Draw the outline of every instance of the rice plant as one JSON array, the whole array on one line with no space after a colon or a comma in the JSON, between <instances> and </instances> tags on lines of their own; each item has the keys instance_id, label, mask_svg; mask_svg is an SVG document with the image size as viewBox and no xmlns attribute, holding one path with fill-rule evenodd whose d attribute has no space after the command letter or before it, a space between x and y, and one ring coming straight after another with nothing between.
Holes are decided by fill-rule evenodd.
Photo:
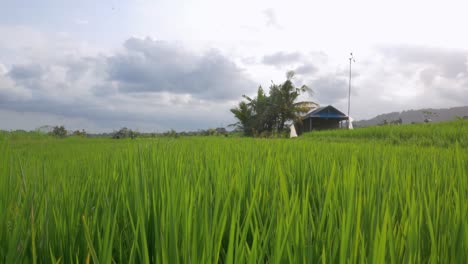
<instances>
[{"instance_id":1,"label":"rice plant","mask_svg":"<svg viewBox=\"0 0 468 264\"><path fill-rule=\"evenodd\" d=\"M126 140L73 138L59 139L36 135L0 134L0 263L325 263L466 263L468 258L468 152L465 144L467 139L466 120L452 123L313 133L297 139L264 139L209 137L165 138ZM393 135L411 135L412 140L387 141Z\"/></svg>"}]
</instances>

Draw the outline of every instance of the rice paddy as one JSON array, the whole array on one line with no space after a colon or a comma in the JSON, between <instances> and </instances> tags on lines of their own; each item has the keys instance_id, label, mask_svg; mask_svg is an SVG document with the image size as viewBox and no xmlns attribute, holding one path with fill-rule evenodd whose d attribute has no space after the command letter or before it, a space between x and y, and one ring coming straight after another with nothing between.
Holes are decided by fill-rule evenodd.
<instances>
[{"instance_id":1,"label":"rice paddy","mask_svg":"<svg viewBox=\"0 0 468 264\"><path fill-rule=\"evenodd\" d=\"M468 122L461 120L441 124L407 125L312 133L296 139L265 139L218 137L146 138L132 140L119 140L92 138L73 138L60 139L34 134L0 133L0 263L385 263L467 263L468 256Z\"/></svg>"}]
</instances>

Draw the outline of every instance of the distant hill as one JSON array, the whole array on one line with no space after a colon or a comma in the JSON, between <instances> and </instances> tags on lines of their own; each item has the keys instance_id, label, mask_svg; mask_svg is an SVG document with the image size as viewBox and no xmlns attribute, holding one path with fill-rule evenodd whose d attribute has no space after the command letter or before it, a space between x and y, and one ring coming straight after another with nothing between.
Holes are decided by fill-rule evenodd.
<instances>
[{"instance_id":1,"label":"distant hill","mask_svg":"<svg viewBox=\"0 0 468 264\"><path fill-rule=\"evenodd\" d=\"M459 107L436 109L429 108L425 109L413 110L409 110L401 112L393 112L379 115L373 118L368 120L364 120L354 121L353 124L356 127L363 127L376 125L383 124L385 121L389 123L393 121L401 120L403 124L418 123L425 122L426 118L432 122L437 122L453 120L459 117L468 116L468 106L462 106L464 107Z\"/></svg>"}]
</instances>

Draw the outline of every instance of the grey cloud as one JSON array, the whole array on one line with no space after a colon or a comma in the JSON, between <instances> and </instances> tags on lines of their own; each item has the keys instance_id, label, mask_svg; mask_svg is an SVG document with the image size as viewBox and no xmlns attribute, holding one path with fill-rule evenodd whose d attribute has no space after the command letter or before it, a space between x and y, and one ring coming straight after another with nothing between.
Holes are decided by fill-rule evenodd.
<instances>
[{"instance_id":1,"label":"grey cloud","mask_svg":"<svg viewBox=\"0 0 468 264\"><path fill-rule=\"evenodd\" d=\"M182 49L164 42L148 39L143 40L139 39L130 39L125 44L125 52L111 57L107 59L109 79L118 82L119 91L126 93L151 92L168 92L180 94L188 94L201 99L226 99L238 97L250 89L256 86L236 64L215 50L211 50L200 56L187 52Z\"/></svg>"},{"instance_id":2,"label":"grey cloud","mask_svg":"<svg viewBox=\"0 0 468 264\"><path fill-rule=\"evenodd\" d=\"M94 96L99 97L105 97L114 95L118 93L119 92L117 88L113 87L110 83L106 82L104 82L104 83L92 86L91 91Z\"/></svg>"},{"instance_id":3,"label":"grey cloud","mask_svg":"<svg viewBox=\"0 0 468 264\"><path fill-rule=\"evenodd\" d=\"M303 56L301 53L297 52L289 52L291 53L285 52L278 52L268 55L264 56L262 61L264 64L276 66L280 66L289 65L289 64L299 62L302 58L303 60Z\"/></svg>"},{"instance_id":4,"label":"grey cloud","mask_svg":"<svg viewBox=\"0 0 468 264\"><path fill-rule=\"evenodd\" d=\"M309 86L314 92L320 104L334 104L339 101L343 99L347 98L348 92L347 81L334 75L326 75L314 80L310 82Z\"/></svg>"},{"instance_id":5,"label":"grey cloud","mask_svg":"<svg viewBox=\"0 0 468 264\"><path fill-rule=\"evenodd\" d=\"M60 63L65 67L66 71L66 77L69 81L73 82L77 81L82 78L88 73L90 73L94 76L103 78L102 77L106 76L106 62L105 57L101 56L95 57L73 58L70 58Z\"/></svg>"},{"instance_id":6,"label":"grey cloud","mask_svg":"<svg viewBox=\"0 0 468 264\"><path fill-rule=\"evenodd\" d=\"M449 78L455 78L459 74L467 74L468 51L462 50L452 50L434 47L418 46L386 46L379 49L388 59L398 61L398 63L426 65L432 65L439 69L442 76Z\"/></svg>"},{"instance_id":7,"label":"grey cloud","mask_svg":"<svg viewBox=\"0 0 468 264\"><path fill-rule=\"evenodd\" d=\"M13 65L12 69L9 72L9 74L13 79L18 80L24 80L37 78L41 77L41 76L44 72L43 68L40 65L36 64L25 64L23 65Z\"/></svg>"},{"instance_id":8,"label":"grey cloud","mask_svg":"<svg viewBox=\"0 0 468 264\"><path fill-rule=\"evenodd\" d=\"M382 53L389 61L393 61L396 65L395 72L402 72L405 78L419 80L423 87L425 96L437 96L436 100L442 102L446 101L457 102L457 104L467 104L468 84L468 50L454 49L447 49L434 47L420 46L387 46L379 49Z\"/></svg>"},{"instance_id":9,"label":"grey cloud","mask_svg":"<svg viewBox=\"0 0 468 264\"><path fill-rule=\"evenodd\" d=\"M468 93L468 82L464 82L464 86L458 88L452 89L445 89L448 87L444 86L440 86L436 87L439 95L440 95L441 99L449 100L453 101L458 102L457 106L464 106L468 105L468 96L466 96Z\"/></svg>"},{"instance_id":10,"label":"grey cloud","mask_svg":"<svg viewBox=\"0 0 468 264\"><path fill-rule=\"evenodd\" d=\"M434 108L460 106L468 104L468 72L466 67L467 59L467 50L447 49L419 46L389 46L378 49L377 59L369 59L367 64L363 67L358 61L355 66L361 73L356 77L353 70L353 90L359 94L352 94L351 103L351 113L358 118L369 118L380 113L432 107ZM344 107L346 100L341 100Z\"/></svg>"},{"instance_id":11,"label":"grey cloud","mask_svg":"<svg viewBox=\"0 0 468 264\"><path fill-rule=\"evenodd\" d=\"M310 63L306 63L296 68L294 71L297 75L310 75L314 74L318 71L318 67Z\"/></svg>"},{"instance_id":12,"label":"grey cloud","mask_svg":"<svg viewBox=\"0 0 468 264\"><path fill-rule=\"evenodd\" d=\"M424 84L424 85L428 86L432 85L438 73L437 69L436 69L433 67L427 67L422 70L421 70L419 74L419 78Z\"/></svg>"},{"instance_id":13,"label":"grey cloud","mask_svg":"<svg viewBox=\"0 0 468 264\"><path fill-rule=\"evenodd\" d=\"M457 105L468 105L468 76L459 77L450 79L444 79L438 78L433 80L430 86L427 86L430 88L429 92L440 98L441 101L448 100L453 102L457 102Z\"/></svg>"},{"instance_id":14,"label":"grey cloud","mask_svg":"<svg viewBox=\"0 0 468 264\"><path fill-rule=\"evenodd\" d=\"M192 53L170 43L154 41L150 39L131 39L126 42L122 51L110 56L101 55L89 57L63 57L58 60L35 60L35 64L14 65L11 70L0 73L0 110L25 113L25 120L35 117L34 112L43 116L58 116L78 120L87 120L94 131L100 131L127 126L145 131L174 129L178 130L201 129L230 123L232 116L228 110L233 104L229 99L234 98L239 99L242 94L257 87L248 77L244 71L222 54L213 50L200 55ZM11 127L6 121L0 128ZM11 119L11 124L17 124ZM3 120L8 120L6 115Z\"/></svg>"},{"instance_id":15,"label":"grey cloud","mask_svg":"<svg viewBox=\"0 0 468 264\"><path fill-rule=\"evenodd\" d=\"M14 103L19 101L23 101L29 99L31 96L31 91L23 87L17 86L16 85L15 81L7 74L0 72L0 107L5 104Z\"/></svg>"}]
</instances>

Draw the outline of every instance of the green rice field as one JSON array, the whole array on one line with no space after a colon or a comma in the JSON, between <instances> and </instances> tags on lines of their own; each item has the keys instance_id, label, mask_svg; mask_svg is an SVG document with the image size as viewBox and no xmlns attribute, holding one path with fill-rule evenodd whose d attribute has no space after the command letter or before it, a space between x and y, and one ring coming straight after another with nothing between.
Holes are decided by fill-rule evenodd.
<instances>
[{"instance_id":1,"label":"green rice field","mask_svg":"<svg viewBox=\"0 0 468 264\"><path fill-rule=\"evenodd\" d=\"M30 133L0 133L0 263L468 263L468 121L460 120L447 123L391 126L309 133L295 139L260 139L237 137L213 137L147 138L116 140L104 138L86 138L72 137L61 139Z\"/></svg>"}]
</instances>

